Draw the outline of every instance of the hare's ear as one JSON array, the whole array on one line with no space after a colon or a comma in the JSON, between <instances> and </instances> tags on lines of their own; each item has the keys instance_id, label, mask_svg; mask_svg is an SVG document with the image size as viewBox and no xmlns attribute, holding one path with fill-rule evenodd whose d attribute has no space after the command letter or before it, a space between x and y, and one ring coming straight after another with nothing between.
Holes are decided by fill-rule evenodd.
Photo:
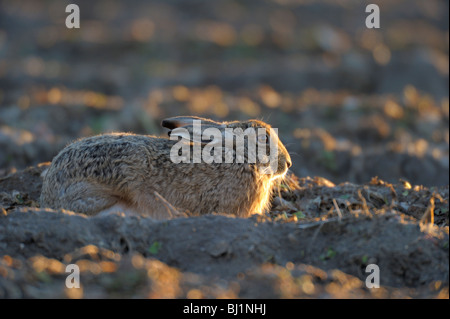
<instances>
[{"instance_id":1,"label":"hare's ear","mask_svg":"<svg viewBox=\"0 0 450 319\"><path fill-rule=\"evenodd\" d=\"M169 136L177 136L194 143L198 143L204 145L212 143L221 143L223 138L225 123L218 123L207 119L196 117L186 116L188 117L175 117L162 120L162 126L171 129L168 133ZM195 120L200 122L200 126L195 127L198 123L194 123Z\"/></svg>"},{"instance_id":2,"label":"hare's ear","mask_svg":"<svg viewBox=\"0 0 450 319\"><path fill-rule=\"evenodd\" d=\"M174 117L168 118L163 120L161 124L164 127L172 130L179 127L192 126L194 120L200 120L203 126L203 124L204 124L208 126L215 126L220 127L223 125L220 123L214 122L214 121L198 117L192 116L177 116L179 117Z\"/></svg>"},{"instance_id":3,"label":"hare's ear","mask_svg":"<svg viewBox=\"0 0 450 319\"><path fill-rule=\"evenodd\" d=\"M168 134L170 136L177 136L189 141L191 141L192 140L191 133L188 129L182 127L178 127L169 131Z\"/></svg>"},{"instance_id":4,"label":"hare's ear","mask_svg":"<svg viewBox=\"0 0 450 319\"><path fill-rule=\"evenodd\" d=\"M185 126L183 127L178 127L171 130L167 133L170 137L175 136L180 137L185 140L203 145L209 144L213 143L218 145L222 145L223 136L224 132L222 130L218 130L217 127L209 126L201 132L196 132L193 130L193 126Z\"/></svg>"}]
</instances>

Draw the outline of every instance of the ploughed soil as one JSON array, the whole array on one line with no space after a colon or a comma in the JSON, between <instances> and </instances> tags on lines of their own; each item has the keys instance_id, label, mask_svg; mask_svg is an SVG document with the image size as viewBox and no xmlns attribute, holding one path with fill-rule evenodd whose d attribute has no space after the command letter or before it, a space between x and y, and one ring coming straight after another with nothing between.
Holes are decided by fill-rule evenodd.
<instances>
[{"instance_id":1,"label":"ploughed soil","mask_svg":"<svg viewBox=\"0 0 450 319\"><path fill-rule=\"evenodd\" d=\"M449 141L448 0L372 0L380 6L381 29L367 29L365 3L358 0L334 1L246 0L188 1L184 0L124 1L77 1L81 14L81 29L66 29L65 1L5 1L0 6L0 298L145 298L449 298ZM112 131L162 135L161 119L179 115L196 115L221 121L260 118L278 129L279 135L293 159L290 173L274 194L271 209L266 215L243 219L219 215L185 217L156 222L151 219L117 215L87 217L71 212L40 209L38 200L42 183L41 174L53 157L68 143L76 139ZM66 265L79 265L81 288L66 288ZM374 282L368 264L379 268L380 288L368 288L365 281Z\"/></svg>"},{"instance_id":2,"label":"ploughed soil","mask_svg":"<svg viewBox=\"0 0 450 319\"><path fill-rule=\"evenodd\" d=\"M362 185L347 183L336 185L323 178L297 178L290 174L277 190L270 214L245 219L219 215L179 218L163 221L117 214L89 217L67 211L56 211L38 208L42 171L49 163L35 167L31 167L0 179L0 256L0 293L2 298L81 298L127 297L174 298L404 298L448 298L449 266L448 201L450 188L414 186L406 182L391 184L375 178L369 183ZM79 265L81 288L66 288L66 278L72 272L65 267L74 263ZM369 276L373 272L365 267L375 263L379 268L380 288L368 288L365 281L374 282Z\"/></svg>"}]
</instances>

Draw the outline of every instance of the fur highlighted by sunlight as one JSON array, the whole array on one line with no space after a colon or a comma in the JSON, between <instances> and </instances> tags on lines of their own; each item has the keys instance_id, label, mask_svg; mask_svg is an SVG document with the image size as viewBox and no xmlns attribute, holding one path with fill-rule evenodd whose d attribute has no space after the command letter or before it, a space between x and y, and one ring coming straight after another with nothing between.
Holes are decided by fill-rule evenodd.
<instances>
[{"instance_id":1,"label":"fur highlighted by sunlight","mask_svg":"<svg viewBox=\"0 0 450 319\"><path fill-rule=\"evenodd\" d=\"M268 164L243 162L245 163L172 163L170 156L171 148L179 142L166 138L125 133L116 133L95 136L78 140L64 148L54 159L44 177L41 198L41 206L56 209L62 208L89 215L120 209L140 215L161 219L171 218L166 208L168 203L181 213L191 213L200 215L212 213L229 214L241 217L247 217L253 214L261 214L269 208L269 203L276 180L284 177L291 164L290 156L269 125L261 121L256 120L228 122L215 122L211 120L195 117L176 117L163 120L162 125L172 131L183 126L189 133L194 120L201 120L205 127L215 127L225 133L226 128L240 128L244 131L248 128L265 128L268 139L275 139L277 146L277 154L270 154L269 144L257 146L267 148L270 157L275 156L277 160L276 170L267 171ZM156 191L166 202L154 195Z\"/></svg>"}]
</instances>

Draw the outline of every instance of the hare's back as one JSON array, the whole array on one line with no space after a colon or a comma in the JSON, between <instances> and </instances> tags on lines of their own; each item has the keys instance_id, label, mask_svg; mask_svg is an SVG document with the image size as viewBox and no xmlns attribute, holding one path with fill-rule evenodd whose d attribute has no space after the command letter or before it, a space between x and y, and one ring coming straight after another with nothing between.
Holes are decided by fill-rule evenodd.
<instances>
[{"instance_id":1,"label":"hare's back","mask_svg":"<svg viewBox=\"0 0 450 319\"><path fill-rule=\"evenodd\" d=\"M56 175L60 181L75 178L84 178L102 180L108 181L122 178L124 174L129 174L130 170L135 172L146 169L156 155L159 157L168 155L170 150L170 146L166 145L169 140L149 136L128 134L109 134L90 137L76 141L64 148L53 160L48 173Z\"/></svg>"}]
</instances>

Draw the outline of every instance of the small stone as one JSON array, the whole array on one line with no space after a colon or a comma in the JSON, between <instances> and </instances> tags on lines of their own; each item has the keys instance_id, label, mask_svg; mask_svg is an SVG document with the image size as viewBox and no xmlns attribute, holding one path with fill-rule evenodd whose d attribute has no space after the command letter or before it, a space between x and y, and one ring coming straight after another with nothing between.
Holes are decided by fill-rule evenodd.
<instances>
[{"instance_id":1,"label":"small stone","mask_svg":"<svg viewBox=\"0 0 450 319\"><path fill-rule=\"evenodd\" d=\"M207 250L209 254L213 257L219 257L227 254L228 252L229 254L229 246L227 242L225 241L220 241L213 243Z\"/></svg>"}]
</instances>

